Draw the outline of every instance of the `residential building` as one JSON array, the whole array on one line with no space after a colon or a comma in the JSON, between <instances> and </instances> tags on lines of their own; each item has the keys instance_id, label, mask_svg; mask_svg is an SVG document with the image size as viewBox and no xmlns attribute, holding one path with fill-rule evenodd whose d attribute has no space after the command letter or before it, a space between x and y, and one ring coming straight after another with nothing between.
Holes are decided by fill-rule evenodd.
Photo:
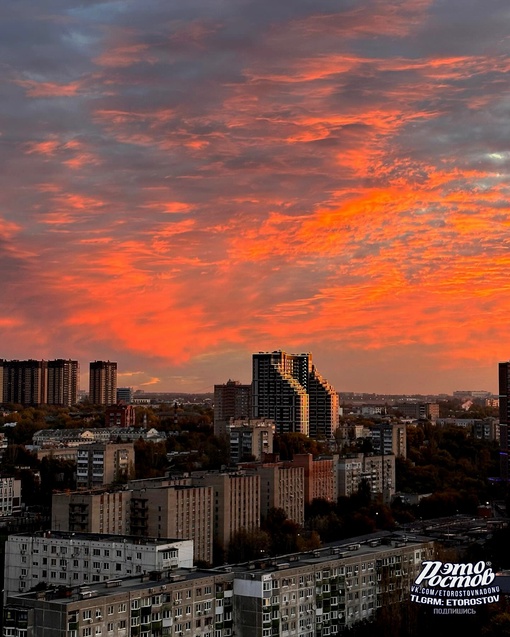
<instances>
[{"instance_id":1,"label":"residential building","mask_svg":"<svg viewBox=\"0 0 510 637\"><path fill-rule=\"evenodd\" d=\"M205 637L240 637L289 636L306 637L334 635L346 632L360 622L372 620L378 608L400 604L409 599L411 587L425 562L436 559L435 545L432 540L382 532L367 539L343 541L315 551L208 570L179 569L149 573L145 576L118 578L96 584L92 587L54 588L8 597L4 610L3 637L28 634L32 637L93 637L100 635L123 637L130 634Z\"/></svg>"},{"instance_id":2,"label":"residential building","mask_svg":"<svg viewBox=\"0 0 510 637\"><path fill-rule=\"evenodd\" d=\"M192 486L190 477L172 480L157 481L152 485L145 482L137 488L128 488L124 490L110 491L104 489L52 494L52 529L58 531L67 531L79 533L104 533L145 537L185 539L193 540L195 559L210 564L212 560L213 526L213 488L204 486Z\"/></svg>"},{"instance_id":3,"label":"residential building","mask_svg":"<svg viewBox=\"0 0 510 637\"><path fill-rule=\"evenodd\" d=\"M500 438L500 428L499 421L495 418L486 418L482 420L476 419L473 424L473 437L477 439L481 439L490 441L499 442Z\"/></svg>"},{"instance_id":4,"label":"residential building","mask_svg":"<svg viewBox=\"0 0 510 637\"><path fill-rule=\"evenodd\" d=\"M151 537L170 537L180 539L192 539L194 543L194 550L195 560L210 564L212 560L213 530L213 515L214 493L213 488L209 486L194 486L182 484L153 488L141 489L132 491L131 504L130 527L132 535Z\"/></svg>"},{"instance_id":5,"label":"residential building","mask_svg":"<svg viewBox=\"0 0 510 637\"><path fill-rule=\"evenodd\" d=\"M76 483L78 488L89 488L100 487L129 478L133 474L135 461L134 446L133 442L125 442L117 443L110 442L106 443L92 443L80 445L77 450L77 464Z\"/></svg>"},{"instance_id":6,"label":"residential building","mask_svg":"<svg viewBox=\"0 0 510 637\"><path fill-rule=\"evenodd\" d=\"M510 422L510 362L499 362L499 413L500 435L500 475L503 480L508 481L509 475L509 438L508 429Z\"/></svg>"},{"instance_id":7,"label":"residential building","mask_svg":"<svg viewBox=\"0 0 510 637\"><path fill-rule=\"evenodd\" d=\"M105 423L107 427L120 427L124 428L129 427L134 427L136 423L136 412L134 407L130 404L117 403L118 404L107 407L105 411Z\"/></svg>"},{"instance_id":8,"label":"residential building","mask_svg":"<svg viewBox=\"0 0 510 637\"><path fill-rule=\"evenodd\" d=\"M112 491L102 490L56 493L52 494L51 529L55 531L68 531L74 533L93 533L127 535L131 534L130 525L130 517L131 491L123 490Z\"/></svg>"},{"instance_id":9,"label":"residential building","mask_svg":"<svg viewBox=\"0 0 510 637\"><path fill-rule=\"evenodd\" d=\"M338 426L339 418L339 400L337 392L329 382L321 376L316 367L312 364L310 369L308 378L307 391L309 398L309 436L315 439L332 439Z\"/></svg>"},{"instance_id":10,"label":"residential building","mask_svg":"<svg viewBox=\"0 0 510 637\"><path fill-rule=\"evenodd\" d=\"M21 480L8 476L0 477L0 517L14 515L20 513L22 509L21 492Z\"/></svg>"},{"instance_id":11,"label":"residential building","mask_svg":"<svg viewBox=\"0 0 510 637\"><path fill-rule=\"evenodd\" d=\"M304 510L305 502L304 497L305 483L303 467L294 466L290 463L278 462L257 463L241 465L258 475L260 479L260 512L262 517L266 517L270 508L280 508L284 510L288 518L302 525L304 521Z\"/></svg>"},{"instance_id":12,"label":"residential building","mask_svg":"<svg viewBox=\"0 0 510 637\"><path fill-rule=\"evenodd\" d=\"M193 564L193 542L189 540L177 540L146 538L137 538L126 536L50 531L10 535L5 543L4 598L9 595L27 591L36 586L46 585L69 586L78 586L84 584L94 584L107 580L154 571L172 570L179 568L191 568Z\"/></svg>"},{"instance_id":13,"label":"residential building","mask_svg":"<svg viewBox=\"0 0 510 637\"><path fill-rule=\"evenodd\" d=\"M370 436L374 453L379 454L394 454L396 457L407 458L407 434L406 424L402 423L382 422L373 425L370 431Z\"/></svg>"},{"instance_id":14,"label":"residential building","mask_svg":"<svg viewBox=\"0 0 510 637\"><path fill-rule=\"evenodd\" d=\"M273 453L273 442L275 431L275 425L273 421L262 419L231 419L228 428L228 433L230 440L230 459L231 463L238 463L244 461L254 460L258 461L263 460L265 454L269 454Z\"/></svg>"},{"instance_id":15,"label":"residential building","mask_svg":"<svg viewBox=\"0 0 510 637\"><path fill-rule=\"evenodd\" d=\"M71 588L51 589L8 597L3 616L3 636L58 637L117 637L165 635L169 637L181 637L186 634L195 637L230 637L233 633L233 582L234 576L232 572L198 572L188 569L152 572L138 577L117 578L93 585Z\"/></svg>"},{"instance_id":16,"label":"residential building","mask_svg":"<svg viewBox=\"0 0 510 637\"><path fill-rule=\"evenodd\" d=\"M281 351L253 354L252 409L252 415L254 419L267 418L275 422L277 433L295 432L309 435L309 399L306 389L300 382L307 383L308 375L308 355L290 355Z\"/></svg>"},{"instance_id":17,"label":"residential building","mask_svg":"<svg viewBox=\"0 0 510 637\"><path fill-rule=\"evenodd\" d=\"M79 429L75 428L69 429L45 429L37 431L33 436L32 440L32 444L37 447L43 448L61 446L78 446L85 443L94 442L114 442L120 439L124 441L130 441L134 442L140 439L156 442L167 440L164 432L158 432L155 428L147 429L140 427L115 427L103 428Z\"/></svg>"},{"instance_id":18,"label":"residential building","mask_svg":"<svg viewBox=\"0 0 510 637\"><path fill-rule=\"evenodd\" d=\"M222 472L197 472L192 474L192 485L202 487L211 487L213 491L213 530L214 538L223 548L227 548L233 535L241 529L252 530L259 528L260 524L260 479L258 475L249 475L239 471L230 473Z\"/></svg>"},{"instance_id":19,"label":"residential building","mask_svg":"<svg viewBox=\"0 0 510 637\"><path fill-rule=\"evenodd\" d=\"M95 361L90 363L89 386L89 399L92 404L103 405L108 406L116 403L117 380L117 363L108 361Z\"/></svg>"},{"instance_id":20,"label":"residential building","mask_svg":"<svg viewBox=\"0 0 510 637\"><path fill-rule=\"evenodd\" d=\"M400 403L395 407L406 417L417 419L427 419L434 422L439 418L439 404L436 403L412 402Z\"/></svg>"},{"instance_id":21,"label":"residential building","mask_svg":"<svg viewBox=\"0 0 510 637\"><path fill-rule=\"evenodd\" d=\"M338 497L351 495L356 492L363 481L368 483L371 493L375 495L381 494L385 503L389 503L395 492L395 458L394 454L377 455L357 453L344 457L339 457L336 465L337 471L337 491Z\"/></svg>"},{"instance_id":22,"label":"residential building","mask_svg":"<svg viewBox=\"0 0 510 637\"><path fill-rule=\"evenodd\" d=\"M55 405L67 407L74 405L78 402L79 382L79 363L75 360L70 360L58 359L47 362L47 403L51 405Z\"/></svg>"},{"instance_id":23,"label":"residential building","mask_svg":"<svg viewBox=\"0 0 510 637\"><path fill-rule=\"evenodd\" d=\"M225 435L228 424L232 418L237 419L246 419L250 417L251 409L251 384L242 384L238 381L231 380L229 379L226 384L218 384L214 385L214 419L215 435Z\"/></svg>"},{"instance_id":24,"label":"residential building","mask_svg":"<svg viewBox=\"0 0 510 637\"><path fill-rule=\"evenodd\" d=\"M332 457L321 457L315 458L310 454L294 454L292 462L292 466L302 467L304 471L304 499L305 505L310 503L315 499L323 499L332 502L336 502L336 475L335 462Z\"/></svg>"}]
</instances>

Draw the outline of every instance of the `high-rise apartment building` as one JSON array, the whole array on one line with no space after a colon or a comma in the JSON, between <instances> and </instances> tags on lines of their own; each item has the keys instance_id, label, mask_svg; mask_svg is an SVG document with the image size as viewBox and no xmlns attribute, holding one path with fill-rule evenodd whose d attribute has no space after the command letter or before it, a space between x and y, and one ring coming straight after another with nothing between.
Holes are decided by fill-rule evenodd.
<instances>
[{"instance_id":1,"label":"high-rise apartment building","mask_svg":"<svg viewBox=\"0 0 510 637\"><path fill-rule=\"evenodd\" d=\"M230 439L230 462L236 464L243 461L255 460L259 461L264 459L264 454L273 454L273 442L275 431L275 427L274 422L267 420L231 419L228 430L228 434Z\"/></svg>"},{"instance_id":2,"label":"high-rise apartment building","mask_svg":"<svg viewBox=\"0 0 510 637\"><path fill-rule=\"evenodd\" d=\"M284 462L269 462L265 463L244 465L246 469L252 471L260 477L260 512L262 517L266 517L271 508L280 508L284 510L288 518L302 525L304 521L304 498L305 486L304 469L300 466L294 466L290 463Z\"/></svg>"},{"instance_id":3,"label":"high-rise apartment building","mask_svg":"<svg viewBox=\"0 0 510 637\"><path fill-rule=\"evenodd\" d=\"M252 406L254 419L268 418L274 421L278 433L295 432L308 435L309 429L309 398L305 387L300 383L307 382L308 374L304 372L308 362L308 355L290 355L282 351L253 354Z\"/></svg>"},{"instance_id":4,"label":"high-rise apartment building","mask_svg":"<svg viewBox=\"0 0 510 637\"><path fill-rule=\"evenodd\" d=\"M307 390L309 397L309 436L316 439L322 438L329 439L333 437L338 425L339 420L338 416L339 404L338 394L329 382L320 375L315 365L311 365L308 378Z\"/></svg>"},{"instance_id":5,"label":"high-rise apartment building","mask_svg":"<svg viewBox=\"0 0 510 637\"><path fill-rule=\"evenodd\" d=\"M16 403L24 405L35 406L47 403L47 378L48 374L46 361L28 360L23 361L15 360L3 361L3 402L8 403Z\"/></svg>"},{"instance_id":6,"label":"high-rise apartment building","mask_svg":"<svg viewBox=\"0 0 510 637\"><path fill-rule=\"evenodd\" d=\"M194 543L194 550L195 560L200 560L208 563L212 563L213 529L213 487L201 486L176 485L136 490L132 491L130 525L132 534L147 537L169 537L179 539L192 539Z\"/></svg>"},{"instance_id":7,"label":"high-rise apartment building","mask_svg":"<svg viewBox=\"0 0 510 637\"><path fill-rule=\"evenodd\" d=\"M275 421L277 433L292 432L303 433L315 438L332 438L338 424L338 394L327 380L322 377L312 362L311 353L291 354L281 351L253 354L252 409L253 418L269 418Z\"/></svg>"},{"instance_id":8,"label":"high-rise apartment building","mask_svg":"<svg viewBox=\"0 0 510 637\"><path fill-rule=\"evenodd\" d=\"M103 405L109 406L116 403L117 398L116 394L117 390L117 363L108 361L95 361L90 363L89 390L89 399L92 404Z\"/></svg>"},{"instance_id":9,"label":"high-rise apartment building","mask_svg":"<svg viewBox=\"0 0 510 637\"><path fill-rule=\"evenodd\" d=\"M509 477L509 440L508 429L510 422L510 362L499 362L499 409L500 431L500 466L501 478L507 481Z\"/></svg>"},{"instance_id":10,"label":"high-rise apartment building","mask_svg":"<svg viewBox=\"0 0 510 637\"><path fill-rule=\"evenodd\" d=\"M78 361L72 360L57 359L47 363L47 403L51 405L57 405L66 407L70 407L78 402L79 380L79 365Z\"/></svg>"},{"instance_id":11,"label":"high-rise apartment building","mask_svg":"<svg viewBox=\"0 0 510 637\"><path fill-rule=\"evenodd\" d=\"M240 472L231 473L217 472L200 472L192 475L192 483L196 486L212 487L214 500L213 531L215 539L220 543L222 547L227 548L233 534L241 529L252 530L258 528L260 524L260 479L258 475L247 475Z\"/></svg>"},{"instance_id":12,"label":"high-rise apartment building","mask_svg":"<svg viewBox=\"0 0 510 637\"><path fill-rule=\"evenodd\" d=\"M66 586L95 585L96 583L128 576L142 575L147 572L167 570L172 571L179 568L191 568L193 564L193 544L191 540L173 540L111 535L53 531L40 531L9 536L5 546L4 596L26 592L36 586Z\"/></svg>"}]
</instances>

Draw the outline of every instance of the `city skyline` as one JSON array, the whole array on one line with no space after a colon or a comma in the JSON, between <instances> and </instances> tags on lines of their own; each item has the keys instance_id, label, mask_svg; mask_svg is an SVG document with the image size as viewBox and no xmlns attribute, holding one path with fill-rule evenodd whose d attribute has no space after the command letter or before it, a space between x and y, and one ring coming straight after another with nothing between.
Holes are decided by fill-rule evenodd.
<instances>
[{"instance_id":1,"label":"city skyline","mask_svg":"<svg viewBox=\"0 0 510 637\"><path fill-rule=\"evenodd\" d=\"M506 1L411 0L407 2L306 0L270 4L265 0L192 0L187 3L53 0L40 4L8 3L0 9L0 53L3 64L0 152L3 166L0 194L1 334L3 359L117 360L119 385L154 391L206 392L230 378L250 383L252 354L258 351L312 352L320 370L337 391L371 391L384 394L449 393L463 387L497 392L497 363L510 358L501 345L509 340L507 280L510 213L508 208L507 27L510 10ZM80 387L87 387L86 365L82 363Z\"/></svg>"}]
</instances>

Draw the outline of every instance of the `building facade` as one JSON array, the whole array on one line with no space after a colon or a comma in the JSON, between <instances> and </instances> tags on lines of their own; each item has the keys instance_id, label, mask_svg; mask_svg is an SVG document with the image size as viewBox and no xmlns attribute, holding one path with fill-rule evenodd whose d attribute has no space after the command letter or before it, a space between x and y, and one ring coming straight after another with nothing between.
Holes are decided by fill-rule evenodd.
<instances>
[{"instance_id":1,"label":"building facade","mask_svg":"<svg viewBox=\"0 0 510 637\"><path fill-rule=\"evenodd\" d=\"M224 384L218 384L214 385L214 419L215 435L225 435L227 432L227 426L231 419L246 419L250 417L251 411L251 384L241 384L239 381L229 380Z\"/></svg>"},{"instance_id":2,"label":"building facade","mask_svg":"<svg viewBox=\"0 0 510 637\"><path fill-rule=\"evenodd\" d=\"M214 472L192 474L192 485L211 487L213 491L213 530L214 538L223 548L227 548L233 535L241 529L251 530L258 529L260 525L260 479L258 475L248 475L241 472L230 473Z\"/></svg>"},{"instance_id":3,"label":"building facade","mask_svg":"<svg viewBox=\"0 0 510 637\"><path fill-rule=\"evenodd\" d=\"M309 399L306 389L299 381L307 382L308 373L304 371L308 360L305 355L289 355L281 351L253 354L252 413L254 419L266 418L275 421L277 433L295 432L309 435Z\"/></svg>"},{"instance_id":4,"label":"building facade","mask_svg":"<svg viewBox=\"0 0 510 637\"><path fill-rule=\"evenodd\" d=\"M126 490L110 491L103 490L57 493L52 494L51 529L57 531L67 531L77 533L99 533L125 535L130 535L130 514L131 492Z\"/></svg>"},{"instance_id":5,"label":"building facade","mask_svg":"<svg viewBox=\"0 0 510 637\"><path fill-rule=\"evenodd\" d=\"M323 499L332 502L336 502L336 464L334 458L330 457L323 457L315 458L310 454L294 454L292 462L292 466L302 467L304 471L304 498L305 504L309 504L315 499Z\"/></svg>"},{"instance_id":6,"label":"building facade","mask_svg":"<svg viewBox=\"0 0 510 637\"><path fill-rule=\"evenodd\" d=\"M389 503L395 492L395 458L394 454L380 455L358 453L343 457L339 457L336 464L337 476L337 489L338 497L344 496L348 497L356 493L363 481L367 482L373 495L382 495L384 502Z\"/></svg>"},{"instance_id":7,"label":"building facade","mask_svg":"<svg viewBox=\"0 0 510 637\"><path fill-rule=\"evenodd\" d=\"M123 428L134 427L136 423L136 412L134 407L130 404L116 404L106 408L105 413L105 423L107 427L121 427Z\"/></svg>"},{"instance_id":8,"label":"building facade","mask_svg":"<svg viewBox=\"0 0 510 637\"><path fill-rule=\"evenodd\" d=\"M80 445L77 449L76 460L77 464L76 483L78 488L97 488L130 478L134 473L135 458L134 449L134 444L130 442L115 443L111 442L105 443L94 443Z\"/></svg>"},{"instance_id":9,"label":"building facade","mask_svg":"<svg viewBox=\"0 0 510 637\"><path fill-rule=\"evenodd\" d=\"M109 406L116 403L117 381L117 363L109 361L95 361L90 363L89 380L89 399L92 404Z\"/></svg>"},{"instance_id":10,"label":"building facade","mask_svg":"<svg viewBox=\"0 0 510 637\"><path fill-rule=\"evenodd\" d=\"M290 637L325 637L347 631L358 623L372 619L377 609L405 601L424 561L435 559L435 546L429 539L404 541L396 535L360 543L339 543L317 551L247 564L200 571L184 569L151 573L143 577L117 578L88 587L57 588L8 597L4 610L3 637L21 636L40 637L125 637L129 635L179 637Z\"/></svg>"},{"instance_id":11,"label":"building facade","mask_svg":"<svg viewBox=\"0 0 510 637\"><path fill-rule=\"evenodd\" d=\"M259 461L264 459L265 454L273 454L273 443L275 431L275 425L273 421L263 419L259 420L239 419L231 419L228 429L228 433L230 440L230 459L231 463L238 463L243 461L254 460Z\"/></svg>"},{"instance_id":12,"label":"building facade","mask_svg":"<svg viewBox=\"0 0 510 637\"><path fill-rule=\"evenodd\" d=\"M22 509L21 490L21 480L13 477L5 476L0 478L0 516L10 516L20 513Z\"/></svg>"},{"instance_id":13,"label":"building facade","mask_svg":"<svg viewBox=\"0 0 510 637\"><path fill-rule=\"evenodd\" d=\"M130 514L130 528L133 535L149 537L168 537L193 540L195 559L208 564L212 563L213 536L213 514L214 492L212 487L181 484L136 490L132 491Z\"/></svg>"},{"instance_id":14,"label":"building facade","mask_svg":"<svg viewBox=\"0 0 510 637\"><path fill-rule=\"evenodd\" d=\"M509 438L508 429L510 422L510 362L500 362L498 370L499 390L499 414L500 436L500 475L503 480L508 481L509 475Z\"/></svg>"},{"instance_id":15,"label":"building facade","mask_svg":"<svg viewBox=\"0 0 510 637\"><path fill-rule=\"evenodd\" d=\"M284 510L288 518L302 525L304 521L304 509L305 503L304 496L305 486L304 471L303 467L294 466L290 463L275 462L273 463L265 463L244 465L247 469L257 474L260 478L260 510L261 516L266 517L271 508L280 508Z\"/></svg>"},{"instance_id":16,"label":"building facade","mask_svg":"<svg viewBox=\"0 0 510 637\"><path fill-rule=\"evenodd\" d=\"M406 424L402 423L388 423L386 422L373 425L370 431L370 436L374 453L379 454L394 454L396 457L407 458L407 431Z\"/></svg>"},{"instance_id":17,"label":"building facade","mask_svg":"<svg viewBox=\"0 0 510 637\"><path fill-rule=\"evenodd\" d=\"M3 402L19 404L29 406L35 406L47 403L47 380L48 374L47 365L47 361L27 360L22 361L18 360L4 361L3 362Z\"/></svg>"},{"instance_id":18,"label":"building facade","mask_svg":"<svg viewBox=\"0 0 510 637\"><path fill-rule=\"evenodd\" d=\"M79 363L75 360L70 360L58 359L47 362L47 403L51 405L56 405L66 407L70 407L78 402L79 382Z\"/></svg>"},{"instance_id":19,"label":"building facade","mask_svg":"<svg viewBox=\"0 0 510 637\"><path fill-rule=\"evenodd\" d=\"M84 584L94 584L111 579L153 571L171 570L179 568L191 568L193 564L193 544L191 540L174 541L123 536L46 531L9 536L5 546L4 587L4 597L21 592L25 592L38 585L77 586Z\"/></svg>"}]
</instances>

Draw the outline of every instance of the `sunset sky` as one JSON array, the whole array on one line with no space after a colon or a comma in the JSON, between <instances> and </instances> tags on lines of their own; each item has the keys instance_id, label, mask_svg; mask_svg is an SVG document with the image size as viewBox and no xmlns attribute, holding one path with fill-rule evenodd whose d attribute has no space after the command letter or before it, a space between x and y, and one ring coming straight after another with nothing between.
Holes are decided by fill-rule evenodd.
<instances>
[{"instance_id":1,"label":"sunset sky","mask_svg":"<svg viewBox=\"0 0 510 637\"><path fill-rule=\"evenodd\" d=\"M497 361L510 359L510 1L504 0L122 0L107 2L69 0L17 0L0 6L0 153L0 291L1 359L78 358L86 387L90 360L118 360L120 384L151 391L211 391L214 383L251 380L251 353L261 350L310 351L319 370L340 391L400 393L451 392L457 389L497 389Z\"/></svg>"}]
</instances>

